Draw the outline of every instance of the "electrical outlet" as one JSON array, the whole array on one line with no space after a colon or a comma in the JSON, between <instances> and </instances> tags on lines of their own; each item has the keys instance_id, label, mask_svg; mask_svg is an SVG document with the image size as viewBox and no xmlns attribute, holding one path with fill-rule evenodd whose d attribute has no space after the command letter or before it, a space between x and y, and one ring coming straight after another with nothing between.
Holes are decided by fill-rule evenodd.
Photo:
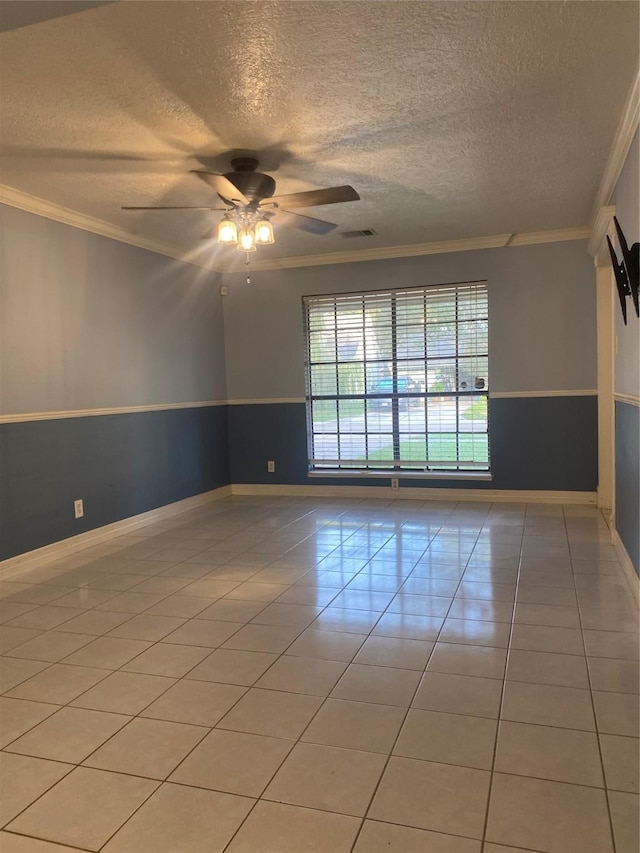
<instances>
[{"instance_id":1,"label":"electrical outlet","mask_svg":"<svg viewBox=\"0 0 640 853\"><path fill-rule=\"evenodd\" d=\"M83 518L84 514L83 500L79 499L74 501L74 513L75 519Z\"/></svg>"},{"instance_id":2,"label":"electrical outlet","mask_svg":"<svg viewBox=\"0 0 640 853\"><path fill-rule=\"evenodd\" d=\"M274 473L275 471L275 461L271 460L267 462L267 467L268 473Z\"/></svg>"},{"instance_id":3,"label":"electrical outlet","mask_svg":"<svg viewBox=\"0 0 640 853\"><path fill-rule=\"evenodd\" d=\"M399 488L399 479L395 478L391 478L391 489L394 490L398 490Z\"/></svg>"}]
</instances>

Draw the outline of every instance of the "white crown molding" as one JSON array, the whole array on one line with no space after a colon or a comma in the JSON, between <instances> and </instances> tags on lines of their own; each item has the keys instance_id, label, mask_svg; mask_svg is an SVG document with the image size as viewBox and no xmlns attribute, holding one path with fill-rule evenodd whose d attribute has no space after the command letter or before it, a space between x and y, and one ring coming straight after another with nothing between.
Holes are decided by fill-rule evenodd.
<instances>
[{"instance_id":1,"label":"white crown molding","mask_svg":"<svg viewBox=\"0 0 640 853\"><path fill-rule=\"evenodd\" d=\"M592 230L588 227L573 228L515 234L506 234L484 237L368 249L295 257L280 258L268 261L251 261L251 270L262 271L348 263L458 252L539 244L553 242L588 239ZM233 274L247 270L239 262L221 269L222 274Z\"/></svg>"},{"instance_id":2,"label":"white crown molding","mask_svg":"<svg viewBox=\"0 0 640 853\"><path fill-rule=\"evenodd\" d=\"M594 228L601 208L606 206L610 201L640 121L640 66L636 72L625 103L621 117L593 206L592 221Z\"/></svg>"},{"instance_id":3,"label":"white crown molding","mask_svg":"<svg viewBox=\"0 0 640 853\"><path fill-rule=\"evenodd\" d=\"M636 407L640 407L640 396L636 395L619 392L615 392L613 396L616 401L628 404Z\"/></svg>"},{"instance_id":4,"label":"white crown molding","mask_svg":"<svg viewBox=\"0 0 640 853\"><path fill-rule=\"evenodd\" d=\"M616 205L608 205L599 208L593 226L588 246L588 253L596 259L596 265L601 262L608 263L610 262L609 254L604 252L604 239L613 223L613 218L616 212Z\"/></svg>"},{"instance_id":5,"label":"white crown molding","mask_svg":"<svg viewBox=\"0 0 640 853\"><path fill-rule=\"evenodd\" d=\"M0 562L0 578L4 579L18 575L25 571L121 536L132 531L197 508L206 504L231 496L231 487L228 485L175 502L86 532L16 556Z\"/></svg>"},{"instance_id":6,"label":"white crown molding","mask_svg":"<svg viewBox=\"0 0 640 853\"><path fill-rule=\"evenodd\" d=\"M591 228L587 226L581 227L515 234L509 242L507 246L512 247L557 242L587 239L591 236Z\"/></svg>"},{"instance_id":7,"label":"white crown molding","mask_svg":"<svg viewBox=\"0 0 640 853\"><path fill-rule=\"evenodd\" d=\"M101 236L154 252L202 268L217 272L221 271L213 263L211 258L198 260L189 256L185 250L174 245L146 238L109 223L72 210L57 204L4 185L0 185L0 203L13 207Z\"/></svg>"},{"instance_id":8,"label":"white crown molding","mask_svg":"<svg viewBox=\"0 0 640 853\"><path fill-rule=\"evenodd\" d=\"M45 412L21 413L0 415L0 424L7 423L17 423L37 421L90 417L171 410L222 406L227 404L226 399L216 401L207 401L155 404L135 406L102 408Z\"/></svg>"},{"instance_id":9,"label":"white crown molding","mask_svg":"<svg viewBox=\"0 0 640 853\"><path fill-rule=\"evenodd\" d=\"M545 390L523 391L503 391L489 392L489 398L494 399L519 398L535 398L558 397L572 397L597 396L598 392L596 389L577 389L572 390Z\"/></svg>"}]
</instances>

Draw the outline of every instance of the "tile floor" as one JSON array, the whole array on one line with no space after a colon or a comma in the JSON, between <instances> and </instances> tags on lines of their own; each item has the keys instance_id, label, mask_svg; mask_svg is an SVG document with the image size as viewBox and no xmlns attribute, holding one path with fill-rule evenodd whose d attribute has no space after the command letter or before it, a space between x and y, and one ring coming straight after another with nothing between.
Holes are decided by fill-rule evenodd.
<instances>
[{"instance_id":1,"label":"tile floor","mask_svg":"<svg viewBox=\"0 0 640 853\"><path fill-rule=\"evenodd\" d=\"M571 506L233 498L216 503L0 582L0 747L0 850L6 853L51 853L74 850L120 853L569 853L638 853L638 611L629 587L610 545L605 522L594 508Z\"/></svg>"}]
</instances>

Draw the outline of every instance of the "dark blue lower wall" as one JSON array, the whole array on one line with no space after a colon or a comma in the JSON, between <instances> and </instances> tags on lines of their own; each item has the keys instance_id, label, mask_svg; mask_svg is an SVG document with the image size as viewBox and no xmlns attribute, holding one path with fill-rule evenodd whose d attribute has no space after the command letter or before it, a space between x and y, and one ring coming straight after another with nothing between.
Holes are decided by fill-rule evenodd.
<instances>
[{"instance_id":1,"label":"dark blue lower wall","mask_svg":"<svg viewBox=\"0 0 640 853\"><path fill-rule=\"evenodd\" d=\"M5 559L69 537L230 483L226 407L219 406L14 423L0 425L0 559ZM73 501L80 498L84 501L84 518L74 520Z\"/></svg>"},{"instance_id":2,"label":"dark blue lower wall","mask_svg":"<svg viewBox=\"0 0 640 853\"><path fill-rule=\"evenodd\" d=\"M616 400L615 409L615 479L616 529L636 570L640 575L640 408Z\"/></svg>"},{"instance_id":3,"label":"dark blue lower wall","mask_svg":"<svg viewBox=\"0 0 640 853\"><path fill-rule=\"evenodd\" d=\"M418 487L579 491L597 491L597 397L567 397L511 398L491 399L489 403L490 435L493 479L489 481L420 479L403 480L402 488ZM233 483L256 484L311 484L389 486L387 479L329 478L308 478L305 404L252 404L229 406L229 423L231 478ZM276 461L276 473L267 474L267 459Z\"/></svg>"}]
</instances>

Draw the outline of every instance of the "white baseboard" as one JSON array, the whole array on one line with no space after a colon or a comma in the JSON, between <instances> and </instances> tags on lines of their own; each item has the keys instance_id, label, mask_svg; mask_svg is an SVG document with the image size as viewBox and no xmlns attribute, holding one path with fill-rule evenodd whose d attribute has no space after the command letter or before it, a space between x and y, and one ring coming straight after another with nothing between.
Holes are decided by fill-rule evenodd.
<instances>
[{"instance_id":1,"label":"white baseboard","mask_svg":"<svg viewBox=\"0 0 640 853\"><path fill-rule=\"evenodd\" d=\"M474 489L430 488L414 487L394 490L389 486L357 486L233 484L231 488L233 496L268 496L348 498L398 500L415 500L501 502L571 504L591 505L596 507L596 492Z\"/></svg>"},{"instance_id":2,"label":"white baseboard","mask_svg":"<svg viewBox=\"0 0 640 853\"><path fill-rule=\"evenodd\" d=\"M614 531L613 542L616 552L626 578L630 586L636 600L640 605L640 578L636 572L630 557L617 531Z\"/></svg>"},{"instance_id":3,"label":"white baseboard","mask_svg":"<svg viewBox=\"0 0 640 853\"><path fill-rule=\"evenodd\" d=\"M47 563L125 534L158 521L175 516L198 507L231 496L231 486L225 486L172 503L144 513L121 520L16 556L0 562L0 578L5 579L21 572Z\"/></svg>"}]
</instances>

